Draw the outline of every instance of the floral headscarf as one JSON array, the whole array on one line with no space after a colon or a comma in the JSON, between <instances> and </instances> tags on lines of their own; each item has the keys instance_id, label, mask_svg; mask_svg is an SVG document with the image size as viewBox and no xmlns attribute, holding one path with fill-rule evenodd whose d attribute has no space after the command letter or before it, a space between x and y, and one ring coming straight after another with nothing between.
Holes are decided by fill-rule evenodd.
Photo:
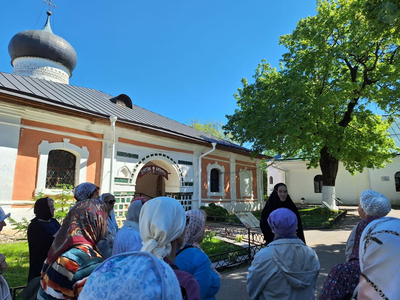
<instances>
[{"instance_id":1,"label":"floral headscarf","mask_svg":"<svg viewBox=\"0 0 400 300\"><path fill-rule=\"evenodd\" d=\"M136 251L121 254L111 257L102 263L92 272L79 296L79 299L86 300L109 299L132 299L155 300L178 300L182 299L180 287L179 283L175 274L171 267L164 262L148 252L142 252Z\"/></svg>"},{"instance_id":2,"label":"floral headscarf","mask_svg":"<svg viewBox=\"0 0 400 300\"><path fill-rule=\"evenodd\" d=\"M183 246L186 244L189 244L198 249L204 252L200 246L198 242L198 241L200 237L204 232L205 228L205 217L204 213L200 210L189 210L191 211L186 211L186 215L189 219L189 223L186 228L186 231ZM211 262L211 268L214 272L215 273L219 275L219 273L214 267Z\"/></svg>"},{"instance_id":3,"label":"floral headscarf","mask_svg":"<svg viewBox=\"0 0 400 300\"><path fill-rule=\"evenodd\" d=\"M103 238L106 230L105 221L107 218L107 214L105 204L100 200L89 199L87 200L79 201L69 212L56 236L48 253L47 262L48 265L52 264L63 253L74 246L83 244L90 245L96 248L97 243Z\"/></svg>"},{"instance_id":4,"label":"floral headscarf","mask_svg":"<svg viewBox=\"0 0 400 300\"><path fill-rule=\"evenodd\" d=\"M89 198L94 192L98 187L92 183L88 182L84 182L75 187L74 192L74 198L78 201L89 199Z\"/></svg>"}]
</instances>

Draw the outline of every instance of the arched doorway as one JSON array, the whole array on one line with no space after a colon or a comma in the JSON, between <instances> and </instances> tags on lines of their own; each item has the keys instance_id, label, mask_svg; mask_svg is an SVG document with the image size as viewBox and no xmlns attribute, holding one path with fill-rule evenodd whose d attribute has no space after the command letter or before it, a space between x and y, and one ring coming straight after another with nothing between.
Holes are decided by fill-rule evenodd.
<instances>
[{"instance_id":1,"label":"arched doorway","mask_svg":"<svg viewBox=\"0 0 400 300\"><path fill-rule=\"evenodd\" d=\"M175 169L168 162L161 160L152 160L144 165L140 170L136 180L135 195L143 195L152 198L160 196L164 196L168 193L175 193L179 192L179 178L177 173Z\"/></svg>"}]
</instances>

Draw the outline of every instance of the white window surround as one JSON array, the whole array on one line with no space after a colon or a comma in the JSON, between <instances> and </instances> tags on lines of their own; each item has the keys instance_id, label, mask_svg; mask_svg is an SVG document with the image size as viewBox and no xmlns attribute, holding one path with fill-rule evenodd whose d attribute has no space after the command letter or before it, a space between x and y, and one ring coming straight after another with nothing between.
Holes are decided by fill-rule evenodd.
<instances>
[{"instance_id":1,"label":"white window surround","mask_svg":"<svg viewBox=\"0 0 400 300\"><path fill-rule=\"evenodd\" d=\"M207 193L207 197L214 196L220 196L224 198L225 197L224 186L224 176L225 170L224 166L221 166L217 163L213 163L215 164L208 164L207 167L207 184L208 188ZM219 170L219 191L222 191L220 192L211 192L211 171L212 169L216 169Z\"/></svg>"},{"instance_id":2,"label":"white window surround","mask_svg":"<svg viewBox=\"0 0 400 300\"><path fill-rule=\"evenodd\" d=\"M253 180L253 175L251 170L244 169L239 171L240 181L240 193L242 198L245 197L249 197L253 198L253 188L252 184Z\"/></svg>"},{"instance_id":3,"label":"white window surround","mask_svg":"<svg viewBox=\"0 0 400 300\"><path fill-rule=\"evenodd\" d=\"M39 159L37 184L35 192L36 194L40 192L50 195L54 195L59 193L60 189L46 189L47 166L48 162L48 155L51 150L64 150L70 152L76 156L75 181L75 186L86 181L87 165L87 161L89 156L89 152L86 146L81 148L73 144L69 143L70 139L64 138L62 142L49 143L49 142L43 139L41 143L38 148Z\"/></svg>"}]
</instances>

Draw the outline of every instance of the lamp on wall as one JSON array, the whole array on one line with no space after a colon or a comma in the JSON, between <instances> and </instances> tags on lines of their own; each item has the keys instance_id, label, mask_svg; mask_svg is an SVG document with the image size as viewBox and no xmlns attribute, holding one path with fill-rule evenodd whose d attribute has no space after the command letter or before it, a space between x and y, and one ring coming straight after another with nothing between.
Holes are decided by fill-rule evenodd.
<instances>
[{"instance_id":1,"label":"lamp on wall","mask_svg":"<svg viewBox=\"0 0 400 300\"><path fill-rule=\"evenodd\" d=\"M305 198L303 197L300 199L301 201L302 206L305 202Z\"/></svg>"}]
</instances>

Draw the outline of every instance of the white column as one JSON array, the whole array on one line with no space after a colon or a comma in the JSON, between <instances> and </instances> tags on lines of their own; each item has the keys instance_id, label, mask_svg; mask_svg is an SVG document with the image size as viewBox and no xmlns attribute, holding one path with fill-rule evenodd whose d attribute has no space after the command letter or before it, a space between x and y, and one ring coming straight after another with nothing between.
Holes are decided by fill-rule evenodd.
<instances>
[{"instance_id":1,"label":"white column","mask_svg":"<svg viewBox=\"0 0 400 300\"><path fill-rule=\"evenodd\" d=\"M230 185L231 201L235 201L237 200L236 191L236 156L235 154L231 154L230 159Z\"/></svg>"},{"instance_id":2,"label":"white column","mask_svg":"<svg viewBox=\"0 0 400 300\"><path fill-rule=\"evenodd\" d=\"M0 205L11 205L11 201L13 192L13 184L19 143L20 131L20 125L21 119L19 116L1 115L0 116L0 178L3 178L0 181Z\"/></svg>"}]
</instances>

